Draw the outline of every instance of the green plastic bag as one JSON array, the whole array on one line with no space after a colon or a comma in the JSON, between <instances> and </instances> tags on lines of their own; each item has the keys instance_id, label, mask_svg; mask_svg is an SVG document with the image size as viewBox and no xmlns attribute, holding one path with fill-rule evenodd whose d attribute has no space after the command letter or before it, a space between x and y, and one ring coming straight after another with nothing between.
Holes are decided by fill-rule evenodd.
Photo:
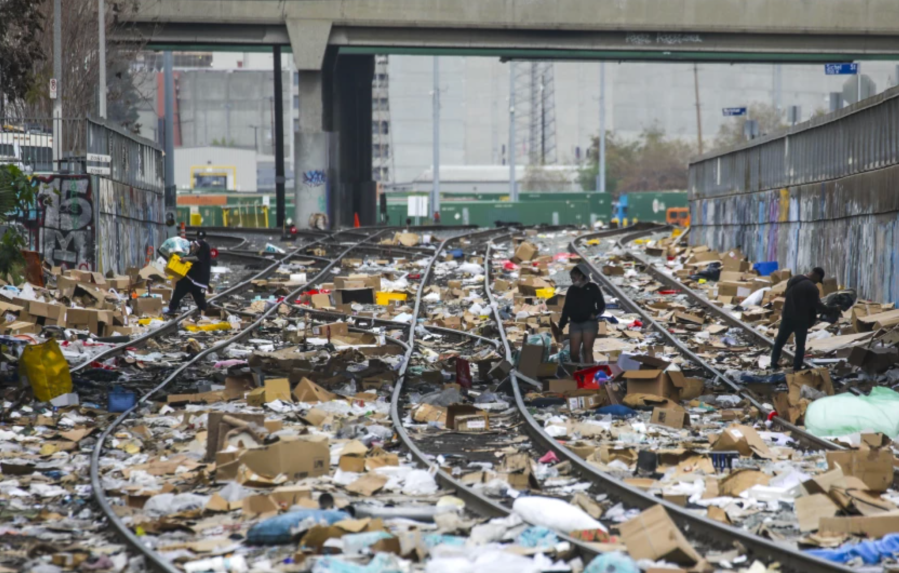
<instances>
[{"instance_id":1,"label":"green plastic bag","mask_svg":"<svg viewBox=\"0 0 899 573\"><path fill-rule=\"evenodd\" d=\"M64 357L55 339L51 339L42 344L26 346L19 363L19 373L23 381L31 385L35 397L38 401L47 402L60 395L72 392L73 385L68 363Z\"/></svg>"},{"instance_id":2,"label":"green plastic bag","mask_svg":"<svg viewBox=\"0 0 899 573\"><path fill-rule=\"evenodd\" d=\"M805 423L807 431L817 436L841 436L867 430L882 433L894 440L899 434L899 393L887 388L874 387L869 396L855 396L847 393L820 398L809 405L805 415Z\"/></svg>"}]
</instances>

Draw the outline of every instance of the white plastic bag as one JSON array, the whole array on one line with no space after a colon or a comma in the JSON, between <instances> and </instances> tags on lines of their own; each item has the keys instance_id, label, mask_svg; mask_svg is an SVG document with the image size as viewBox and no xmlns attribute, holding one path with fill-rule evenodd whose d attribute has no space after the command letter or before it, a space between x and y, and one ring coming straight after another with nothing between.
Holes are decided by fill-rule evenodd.
<instances>
[{"instance_id":1,"label":"white plastic bag","mask_svg":"<svg viewBox=\"0 0 899 573\"><path fill-rule=\"evenodd\" d=\"M599 530L608 532L604 526L579 508L559 499L533 496L519 498L513 504L513 511L525 521L535 525L540 525L557 531L566 532L589 530Z\"/></svg>"},{"instance_id":2,"label":"white plastic bag","mask_svg":"<svg viewBox=\"0 0 899 573\"><path fill-rule=\"evenodd\" d=\"M413 470L406 475L403 486L402 493L406 495L427 495L436 493L438 489L438 485L432 475L427 470Z\"/></svg>"}]
</instances>

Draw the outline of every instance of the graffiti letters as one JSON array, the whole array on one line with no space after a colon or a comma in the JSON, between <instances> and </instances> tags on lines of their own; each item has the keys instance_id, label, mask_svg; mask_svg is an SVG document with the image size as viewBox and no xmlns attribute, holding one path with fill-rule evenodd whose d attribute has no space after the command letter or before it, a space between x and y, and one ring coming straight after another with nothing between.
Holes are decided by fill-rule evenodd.
<instances>
[{"instance_id":1,"label":"graffiti letters","mask_svg":"<svg viewBox=\"0 0 899 573\"><path fill-rule=\"evenodd\" d=\"M44 206L43 220L40 231L40 249L46 261L54 265L67 268L94 269L94 252L93 199L89 178L77 176L56 176L40 180L39 198Z\"/></svg>"},{"instance_id":2,"label":"graffiti letters","mask_svg":"<svg viewBox=\"0 0 899 573\"><path fill-rule=\"evenodd\" d=\"M698 34L664 33L661 32L654 35L649 33L627 33L625 40L628 45L645 46L656 44L661 45L675 45L703 43L702 37Z\"/></svg>"},{"instance_id":3,"label":"graffiti letters","mask_svg":"<svg viewBox=\"0 0 899 573\"><path fill-rule=\"evenodd\" d=\"M324 171L320 170L312 170L303 172L303 183L308 186L317 187L325 184L326 180L326 175Z\"/></svg>"}]
</instances>

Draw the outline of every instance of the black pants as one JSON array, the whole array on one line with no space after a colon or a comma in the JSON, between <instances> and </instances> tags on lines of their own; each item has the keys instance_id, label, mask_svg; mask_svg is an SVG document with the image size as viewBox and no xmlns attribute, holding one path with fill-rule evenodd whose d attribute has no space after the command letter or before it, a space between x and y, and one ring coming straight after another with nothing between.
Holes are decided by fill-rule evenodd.
<instances>
[{"instance_id":1,"label":"black pants","mask_svg":"<svg viewBox=\"0 0 899 573\"><path fill-rule=\"evenodd\" d=\"M789 338L790 334L795 334L795 352L793 368L796 371L801 370L803 366L806 342L809 326L806 324L800 324L790 320L782 320L779 329L772 351L771 360L771 366L775 367L780 359L782 350Z\"/></svg>"},{"instance_id":2,"label":"black pants","mask_svg":"<svg viewBox=\"0 0 899 573\"><path fill-rule=\"evenodd\" d=\"M207 307L204 290L187 278L183 278L177 282L170 302L169 309L169 313L176 313L182 300L187 294L191 295L200 311L205 311Z\"/></svg>"}]
</instances>

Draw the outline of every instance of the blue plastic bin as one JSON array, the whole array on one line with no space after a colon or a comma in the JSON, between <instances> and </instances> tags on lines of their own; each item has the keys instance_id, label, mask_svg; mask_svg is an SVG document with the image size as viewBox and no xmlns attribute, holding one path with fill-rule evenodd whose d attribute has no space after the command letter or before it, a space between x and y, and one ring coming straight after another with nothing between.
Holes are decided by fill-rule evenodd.
<instances>
[{"instance_id":1,"label":"blue plastic bin","mask_svg":"<svg viewBox=\"0 0 899 573\"><path fill-rule=\"evenodd\" d=\"M109 393L108 398L108 411L112 413L119 413L127 411L135 405L137 400L137 396L135 392L127 391L115 386Z\"/></svg>"},{"instance_id":2,"label":"blue plastic bin","mask_svg":"<svg viewBox=\"0 0 899 573\"><path fill-rule=\"evenodd\" d=\"M769 276L773 272L778 270L778 261L771 261L769 262L763 262L757 263L753 265L753 269L757 271L760 276Z\"/></svg>"}]
</instances>

